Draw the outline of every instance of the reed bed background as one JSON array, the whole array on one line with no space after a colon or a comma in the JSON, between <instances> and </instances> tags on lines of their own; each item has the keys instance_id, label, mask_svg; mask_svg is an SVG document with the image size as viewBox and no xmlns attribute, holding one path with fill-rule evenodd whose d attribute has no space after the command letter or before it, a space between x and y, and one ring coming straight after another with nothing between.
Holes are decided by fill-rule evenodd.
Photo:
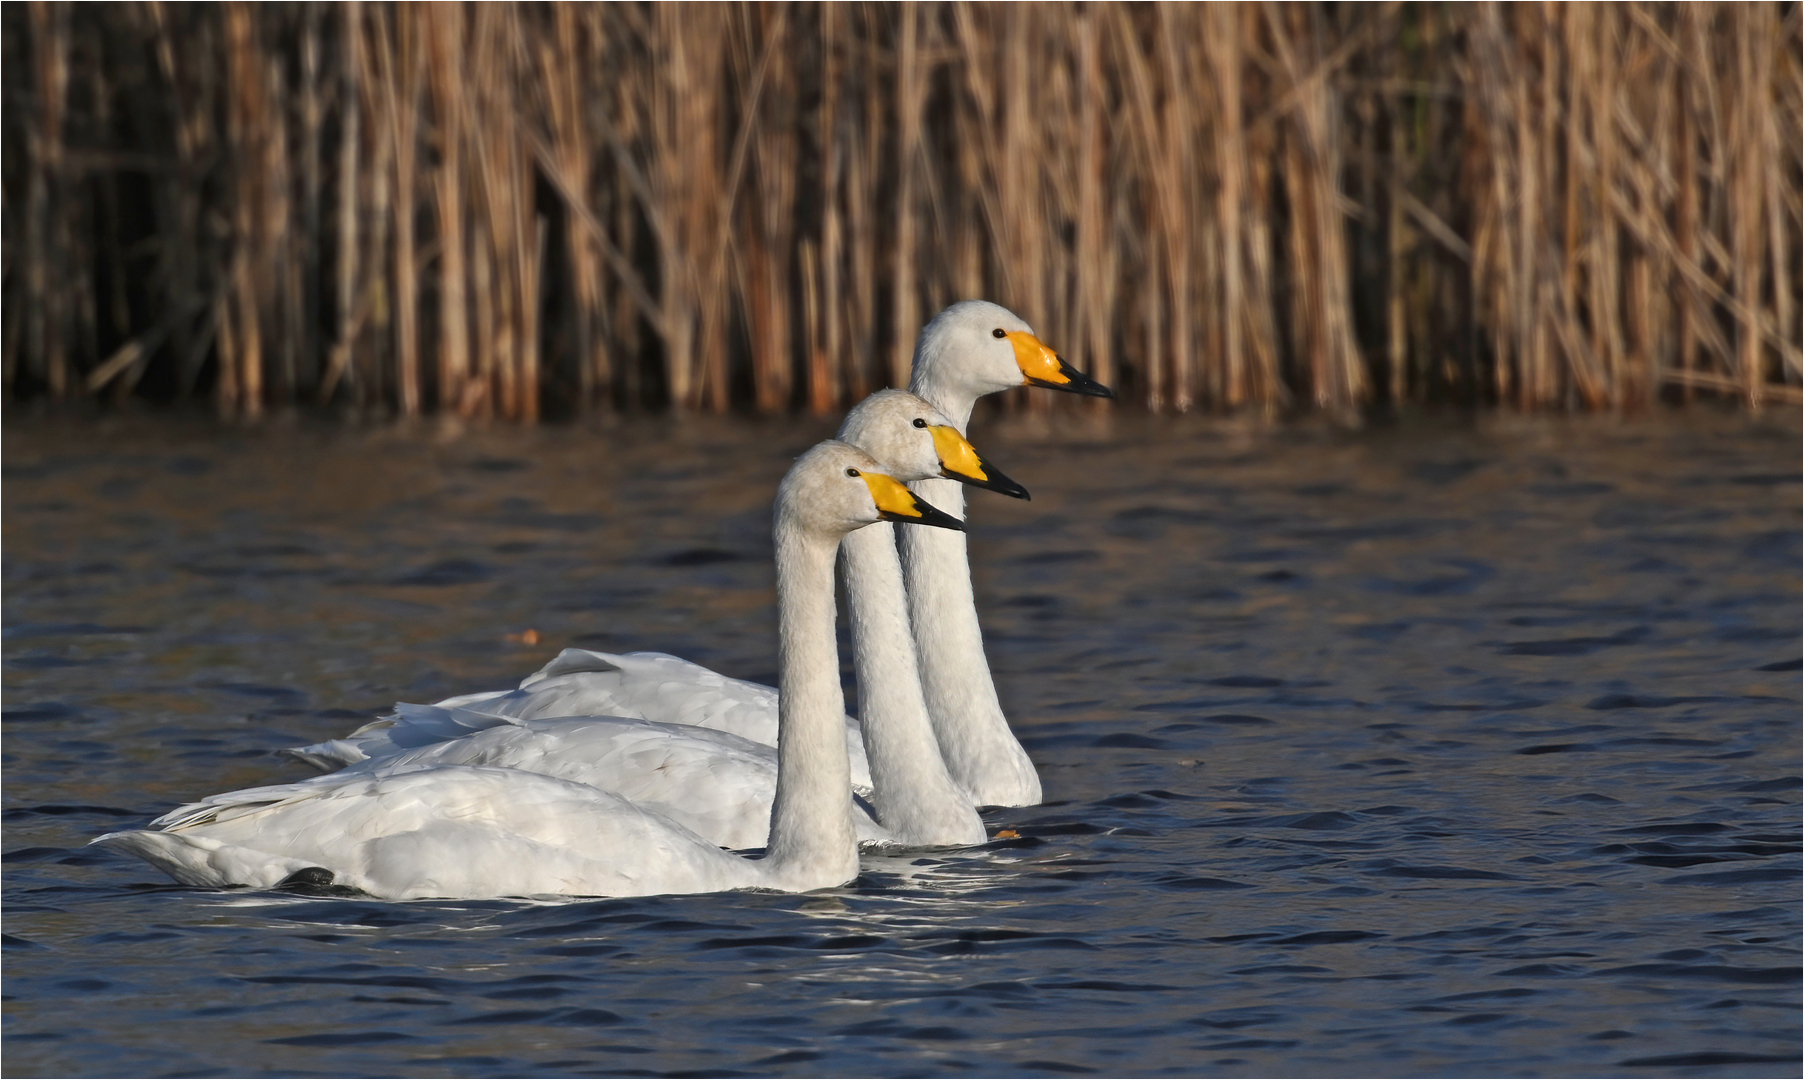
<instances>
[{"instance_id":1,"label":"reed bed background","mask_svg":"<svg viewBox=\"0 0 1804 1080\"><path fill-rule=\"evenodd\" d=\"M1532 409L1624 410L1712 394L1755 406L1800 402L1801 86L1798 4L602 4L29 4L4 9L4 388L9 400L209 397L230 418L319 403L381 415L521 420L593 410L834 411L881 385L905 384L914 333L944 303L983 296L1012 307L1072 361L1153 410L1332 410L1437 400ZM1011 395L1010 408L1080 407L1047 395Z\"/></svg>"}]
</instances>

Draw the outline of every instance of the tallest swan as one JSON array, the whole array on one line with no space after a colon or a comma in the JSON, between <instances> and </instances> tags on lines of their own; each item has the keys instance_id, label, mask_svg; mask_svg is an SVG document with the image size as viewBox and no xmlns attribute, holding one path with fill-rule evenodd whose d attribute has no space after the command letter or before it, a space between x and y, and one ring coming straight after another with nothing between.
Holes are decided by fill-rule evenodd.
<instances>
[{"instance_id":1,"label":"tallest swan","mask_svg":"<svg viewBox=\"0 0 1804 1080\"><path fill-rule=\"evenodd\" d=\"M829 440L799 458L779 487L773 526L777 568L780 682L778 772L767 856L753 861L724 851L682 826L598 788L514 769L462 765L398 766L216 796L161 817L150 829L110 834L99 839L142 857L186 885L268 887L292 881L349 888L386 899L562 894L623 896L707 892L746 888L806 891L845 884L858 869L835 631L834 559L844 536L881 519L958 528L958 524L919 500L856 446Z\"/></svg>"},{"instance_id":2,"label":"tallest swan","mask_svg":"<svg viewBox=\"0 0 1804 1080\"><path fill-rule=\"evenodd\" d=\"M1021 806L1038 804L1042 797L1039 776L1003 715L983 649L963 532L922 536L918 530L903 530L900 546L925 698L948 771L979 805ZM1089 396L1114 398L1112 391L1066 363L1036 337L1028 324L1003 306L974 299L948 306L924 327L917 340L909 389L943 413L963 436L977 398L1026 384ZM931 503L963 519L965 499L956 484L928 478L910 485Z\"/></svg>"}]
</instances>

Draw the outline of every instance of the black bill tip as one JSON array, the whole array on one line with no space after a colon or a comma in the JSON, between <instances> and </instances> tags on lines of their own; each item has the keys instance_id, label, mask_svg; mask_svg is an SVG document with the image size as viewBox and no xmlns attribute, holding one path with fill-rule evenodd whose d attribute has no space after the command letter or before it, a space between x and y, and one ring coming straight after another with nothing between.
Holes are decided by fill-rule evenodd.
<instances>
[{"instance_id":1,"label":"black bill tip","mask_svg":"<svg viewBox=\"0 0 1804 1080\"><path fill-rule=\"evenodd\" d=\"M979 458L979 464L986 479L980 479L954 472L949 469L943 469L941 476L975 487L991 490L1013 498L1031 501L1031 496L1027 489L1002 473L987 461Z\"/></svg>"},{"instance_id":2,"label":"black bill tip","mask_svg":"<svg viewBox=\"0 0 1804 1080\"><path fill-rule=\"evenodd\" d=\"M1113 399L1117 397L1113 390L1072 366L1061 357L1059 361L1058 373L1068 381L1061 383L1033 378L1027 379L1030 384L1081 395Z\"/></svg>"},{"instance_id":3,"label":"black bill tip","mask_svg":"<svg viewBox=\"0 0 1804 1080\"><path fill-rule=\"evenodd\" d=\"M911 493L912 501L911 512L898 512L880 509L880 517L885 520L895 522L944 528L960 532L965 531L965 525L963 521L932 506Z\"/></svg>"}]
</instances>

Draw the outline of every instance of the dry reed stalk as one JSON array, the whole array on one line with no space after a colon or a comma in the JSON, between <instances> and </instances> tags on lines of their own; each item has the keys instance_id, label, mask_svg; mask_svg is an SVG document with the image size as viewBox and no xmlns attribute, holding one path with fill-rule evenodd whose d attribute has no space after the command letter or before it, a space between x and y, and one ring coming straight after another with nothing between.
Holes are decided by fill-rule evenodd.
<instances>
[{"instance_id":1,"label":"dry reed stalk","mask_svg":"<svg viewBox=\"0 0 1804 1080\"><path fill-rule=\"evenodd\" d=\"M790 51L788 8L751 5L743 8L740 59L745 68L747 125L741 132L756 160L751 174L757 197L749 201L740 247L748 270L744 301L751 339L751 359L754 403L761 412L778 412L787 409L792 397L795 365L791 321L790 267L796 232L796 201L800 167L798 130L800 113L794 72L789 64L772 64L773 57Z\"/></svg>"},{"instance_id":2,"label":"dry reed stalk","mask_svg":"<svg viewBox=\"0 0 1804 1080\"><path fill-rule=\"evenodd\" d=\"M1548 152L1557 145L1558 110L1555 54L1559 47L1550 5L1542 5L1538 19L1541 77L1533 107L1539 114L1540 126L1533 126L1533 118L1526 114L1519 119L1518 137L1534 143L1526 155L1522 218L1518 240L1518 260L1528 278L1519 285L1518 317L1530 320L1522 325L1527 334L1526 353L1521 362L1527 369L1518 381L1524 390L1519 404L1524 410L1556 404L1561 389L1552 359L1551 306L1545 302L1547 193L1556 190L1558 173L1554 154ZM1527 113L1528 100L1520 104Z\"/></svg>"},{"instance_id":3,"label":"dry reed stalk","mask_svg":"<svg viewBox=\"0 0 1804 1080\"><path fill-rule=\"evenodd\" d=\"M464 185L466 129L470 121L464 91L464 65L467 57L465 9L455 5L431 5L423 10L424 33L432 53L428 85L438 137L438 158L432 181L439 244L438 341L438 409L448 416L468 416L465 385L469 367L469 271L466 261L465 219L468 213Z\"/></svg>"},{"instance_id":4,"label":"dry reed stalk","mask_svg":"<svg viewBox=\"0 0 1804 1080\"><path fill-rule=\"evenodd\" d=\"M1311 389L1317 408L1346 410L1364 398L1364 367L1352 332L1342 216L1337 185L1340 168L1339 142L1335 128L1338 112L1330 83L1314 74L1323 62L1315 30L1304 25L1308 17L1301 8L1292 8L1283 20L1274 13L1268 21L1279 63L1290 83L1285 96L1294 100L1293 119L1286 142L1286 187L1296 220L1291 231L1293 258L1302 279L1302 338L1311 372Z\"/></svg>"},{"instance_id":5,"label":"dry reed stalk","mask_svg":"<svg viewBox=\"0 0 1804 1080\"><path fill-rule=\"evenodd\" d=\"M1020 4L998 8L995 30L986 42L991 61L1003 70L1000 95L1002 147L997 169L1003 187L998 200L1006 226L1003 260L1009 267L1009 287L1004 290L1005 306L1032 313L1043 328L1053 308L1043 297L1043 272L1049 256L1045 242L1048 215L1041 163L1043 152L1035 86L1044 70L1040 14L1044 9L1039 5ZM1045 396L1016 391L1007 396L1006 407L1042 413L1051 405Z\"/></svg>"},{"instance_id":6,"label":"dry reed stalk","mask_svg":"<svg viewBox=\"0 0 1804 1080\"><path fill-rule=\"evenodd\" d=\"M981 54L971 5L959 2L952 7L953 36L958 56L955 79L957 99L952 111L952 161L946 165L942 186L948 190L949 233L948 302L981 297L985 288L985 253L991 245L995 211L988 198L995 188L986 178L992 166L993 145L989 122L993 112L993 94L989 80L990 64ZM1007 275L1007 265L996 267L996 275Z\"/></svg>"},{"instance_id":7,"label":"dry reed stalk","mask_svg":"<svg viewBox=\"0 0 1804 1080\"><path fill-rule=\"evenodd\" d=\"M724 21L714 6L671 3L655 9L652 47L657 74L650 104L650 201L645 210L659 249L666 377L671 406L683 412L700 406L715 366L708 352L721 344L717 302L711 297L720 275L721 254L714 245L720 231L716 218L720 203L720 167L716 124L721 84L712 61L720 55Z\"/></svg>"},{"instance_id":8,"label":"dry reed stalk","mask_svg":"<svg viewBox=\"0 0 1804 1080\"><path fill-rule=\"evenodd\" d=\"M291 129L298 120L284 103L290 98L280 56L266 56L265 61L266 100L274 104L268 114L269 129L264 138L265 164L261 171L265 183L262 251L263 291L271 319L270 339L275 351L275 368L262 381L273 385L263 394L276 403L293 402L299 378L299 349L303 326L301 282L297 273L302 261L297 255L302 244L297 237L293 182L298 171L290 160Z\"/></svg>"},{"instance_id":9,"label":"dry reed stalk","mask_svg":"<svg viewBox=\"0 0 1804 1080\"><path fill-rule=\"evenodd\" d=\"M1593 16L1589 71L1594 83L1588 94L1592 108L1586 118L1595 170L1591 179L1594 216L1591 223L1596 232L1591 241L1588 280L1591 287L1587 303L1591 333L1591 350L1602 368L1603 398L1613 409L1620 410L1625 361L1619 323L1621 285L1617 272L1619 268L1617 214L1611 191L1616 182L1616 62L1619 42L1613 5L1585 5Z\"/></svg>"},{"instance_id":10,"label":"dry reed stalk","mask_svg":"<svg viewBox=\"0 0 1804 1080\"><path fill-rule=\"evenodd\" d=\"M227 145L238 166L234 194L234 242L232 306L224 325L230 332L223 335L216 400L221 417L254 419L260 415L262 403L262 290L257 270L263 244L262 189L267 183L268 105L263 58L255 40L249 5L239 2L226 6L227 84L231 89L227 118Z\"/></svg>"},{"instance_id":11,"label":"dry reed stalk","mask_svg":"<svg viewBox=\"0 0 1804 1080\"><path fill-rule=\"evenodd\" d=\"M1555 329L1565 340L1576 389L1588 408L1598 409L1607 402L1607 357L1603 352L1606 342L1601 318L1593 318L1588 327L1580 317L1581 303L1587 300L1595 314L1601 314L1600 304L1607 304L1598 260L1606 254L1603 244L1586 226L1596 227L1605 208L1598 198L1602 191L1597 134L1598 110L1608 106L1599 93L1599 51L1588 46L1598 39L1598 5L1584 2L1564 8L1565 55L1568 59L1568 80L1565 246L1563 311Z\"/></svg>"},{"instance_id":12,"label":"dry reed stalk","mask_svg":"<svg viewBox=\"0 0 1804 1080\"><path fill-rule=\"evenodd\" d=\"M473 30L478 47L472 66L479 74L481 119L477 126L481 144L472 148L480 163L482 206L488 249L485 266L489 279L491 369L481 410L511 421L523 416L528 389L522 376L528 347L521 335L526 297L519 279L526 268L527 246L536 243L536 234L521 227L530 221L531 190L522 188L523 163L513 102L520 34L518 10L498 7L478 9L478 22ZM536 310L537 297L530 298Z\"/></svg>"},{"instance_id":13,"label":"dry reed stalk","mask_svg":"<svg viewBox=\"0 0 1804 1080\"><path fill-rule=\"evenodd\" d=\"M1073 47L1074 6L1069 3L1046 3L1031 8L1031 71L1026 103L1035 151L1034 168L1038 205L1032 228L1037 253L1030 302L1037 324L1060 348L1070 350L1078 345L1073 291L1075 282L1074 244L1065 238L1072 236L1080 210L1077 190L1080 165L1064 148L1074 146L1081 121L1081 77ZM1062 406L1059 396L1027 393L1025 405L1030 412L1046 413Z\"/></svg>"},{"instance_id":14,"label":"dry reed stalk","mask_svg":"<svg viewBox=\"0 0 1804 1080\"><path fill-rule=\"evenodd\" d=\"M878 358L876 332L876 273L877 227L874 214L883 147L877 133L883 129L880 94L873 91L879 75L871 33L860 40L854 28L847 26L848 52L857 53L853 68L854 86L862 90L862 114L850 117L851 136L846 151L845 196L849 279L846 312L848 370L845 390L851 399L860 399L876 387L875 366ZM859 6L867 32L876 15L872 4Z\"/></svg>"},{"instance_id":15,"label":"dry reed stalk","mask_svg":"<svg viewBox=\"0 0 1804 1080\"><path fill-rule=\"evenodd\" d=\"M1675 171L1677 185L1675 219L1677 258L1680 262L1695 263L1697 247L1695 237L1699 198L1692 123L1692 73L1682 65L1674 90L1675 100L1674 113ZM1688 402L1692 399L1694 390L1686 377L1691 373L1696 347L1696 295L1688 284L1681 279L1676 282L1678 317L1677 361L1682 399ZM1695 4L1680 13L1682 33L1685 21L1696 19Z\"/></svg>"},{"instance_id":16,"label":"dry reed stalk","mask_svg":"<svg viewBox=\"0 0 1804 1080\"><path fill-rule=\"evenodd\" d=\"M803 325L805 334L807 407L813 415L825 415L833 408L831 389L832 366L820 338L823 317L821 309L821 269L818 249L811 240L803 237L798 246L802 292Z\"/></svg>"},{"instance_id":17,"label":"dry reed stalk","mask_svg":"<svg viewBox=\"0 0 1804 1080\"><path fill-rule=\"evenodd\" d=\"M289 402L300 402L303 390L317 384L320 373L320 354L318 330L321 320L318 287L321 275L321 239L322 235L324 103L321 96L322 62L321 31L326 9L323 5L311 5L304 10L300 62L301 195L299 233L300 257L289 260L289 287L294 297L294 324L289 335L302 369L289 389Z\"/></svg>"},{"instance_id":18,"label":"dry reed stalk","mask_svg":"<svg viewBox=\"0 0 1804 1080\"><path fill-rule=\"evenodd\" d=\"M69 378L62 299L65 292L61 279L65 242L61 225L65 216L59 191L64 173L63 131L68 79L68 12L65 4L35 0L28 6L35 63L33 84L38 106L30 133L29 175L25 211L27 351L44 377L51 400L60 400L68 394Z\"/></svg>"},{"instance_id":19,"label":"dry reed stalk","mask_svg":"<svg viewBox=\"0 0 1804 1080\"><path fill-rule=\"evenodd\" d=\"M1401 406L1408 397L1408 361L1411 337L1408 326L1408 261L1415 253L1415 241L1404 214L1400 192L1393 190L1387 200L1386 231L1387 278L1386 293L1386 353L1388 364L1388 400L1393 407ZM1388 118L1390 153L1394 160L1400 160L1405 154L1406 131L1400 107L1392 110Z\"/></svg>"},{"instance_id":20,"label":"dry reed stalk","mask_svg":"<svg viewBox=\"0 0 1804 1080\"><path fill-rule=\"evenodd\" d=\"M1158 163L1158 200L1163 212L1161 231L1165 258L1170 267L1172 318L1171 361L1171 402L1178 412L1188 411L1194 403L1195 381L1192 346L1194 254L1191 204L1196 167L1190 145L1193 124L1188 103L1195 94L1189 83L1190 66L1180 54L1181 44L1193 36L1183 8L1164 1L1157 5L1156 38L1160 43L1164 100L1161 110L1161 150Z\"/></svg>"},{"instance_id":21,"label":"dry reed stalk","mask_svg":"<svg viewBox=\"0 0 1804 1080\"><path fill-rule=\"evenodd\" d=\"M418 171L416 167L420 125L418 105L422 76L419 8L404 3L394 8L392 45L386 34L377 55L383 60L384 104L388 112L387 129L391 140L394 175L394 247L393 252L395 339L400 413L407 418L421 414L418 318L419 302L418 272L419 254L415 233Z\"/></svg>"},{"instance_id":22,"label":"dry reed stalk","mask_svg":"<svg viewBox=\"0 0 1804 1080\"><path fill-rule=\"evenodd\" d=\"M608 341L608 314L604 262L597 235L572 227L568 236L577 296L578 362L585 388L583 405L610 402L614 377L614 362ZM587 8L580 32L567 5L557 8L557 35L566 42L583 41L589 47L583 51L571 45L565 67L569 79L562 93L566 154L582 170L577 179L578 192L588 198L593 190L592 161L598 156L583 111L583 102L592 92L583 73L604 71L602 31L598 10Z\"/></svg>"},{"instance_id":23,"label":"dry reed stalk","mask_svg":"<svg viewBox=\"0 0 1804 1080\"><path fill-rule=\"evenodd\" d=\"M1732 82L1727 149L1730 197L1727 201L1733 273L1733 292L1739 311L1736 339L1736 364L1748 406L1760 407L1764 383L1762 340L1756 321L1765 260L1759 251L1764 213L1761 131L1769 105L1764 92L1770 75L1771 50L1765 46L1775 28L1771 5L1734 5L1727 10L1733 53Z\"/></svg>"},{"instance_id":24,"label":"dry reed stalk","mask_svg":"<svg viewBox=\"0 0 1804 1080\"><path fill-rule=\"evenodd\" d=\"M350 0L342 6L344 17L341 32L342 49L339 90L340 137L337 176L337 202L336 335L320 385L318 398L322 403L330 400L340 379L349 371L354 339L362 320L355 311L358 302L357 273L361 116L359 85L362 63L362 14L360 0Z\"/></svg>"},{"instance_id":25,"label":"dry reed stalk","mask_svg":"<svg viewBox=\"0 0 1804 1080\"><path fill-rule=\"evenodd\" d=\"M823 415L837 407L844 398L840 383L843 315L841 289L841 263L843 258L841 190L845 156L840 135L840 85L844 48L840 37L848 19L839 0L828 0L820 5L821 100L817 133L822 163L820 179L820 250L816 259L811 247L803 247L805 265L811 261L817 269L804 268L805 281L819 281L818 315L807 319L811 329L809 404L812 412Z\"/></svg>"},{"instance_id":26,"label":"dry reed stalk","mask_svg":"<svg viewBox=\"0 0 1804 1080\"><path fill-rule=\"evenodd\" d=\"M1102 113L1107 104L1098 38L1104 31L1093 6L1084 6L1075 13L1078 113L1077 144L1074 165L1076 172L1076 218L1071 333L1073 346L1092 375L1106 385L1114 384L1114 357L1109 346L1108 315L1111 305L1107 285L1110 276L1105 259L1109 225L1104 194L1107 176Z\"/></svg>"},{"instance_id":27,"label":"dry reed stalk","mask_svg":"<svg viewBox=\"0 0 1804 1080\"><path fill-rule=\"evenodd\" d=\"M1243 187L1246 153L1243 129L1240 47L1240 3L1220 3L1207 8L1204 35L1213 77L1217 116L1213 126L1215 166L1220 175L1216 204L1221 253L1220 356L1223 378L1220 401L1229 408L1238 408L1247 398L1248 390L1241 334L1245 299L1242 283L1243 252L1241 224L1244 216Z\"/></svg>"},{"instance_id":28,"label":"dry reed stalk","mask_svg":"<svg viewBox=\"0 0 1804 1080\"><path fill-rule=\"evenodd\" d=\"M1164 141L1159 138L1154 85L1148 57L1144 54L1140 31L1126 6L1113 6L1110 34L1123 84L1123 109L1128 113L1122 132L1131 153L1125 156L1140 182L1131 198L1138 203L1136 236L1145 239L1134 246L1146 278L1141 287L1141 304L1127 319L1128 325L1139 325L1142 334L1139 361L1147 406L1156 412L1163 408L1166 398L1164 346L1164 264L1160 258L1159 173L1158 151Z\"/></svg>"},{"instance_id":29,"label":"dry reed stalk","mask_svg":"<svg viewBox=\"0 0 1804 1080\"><path fill-rule=\"evenodd\" d=\"M459 404L460 415L467 418L485 419L493 414L495 397L493 390L496 380L494 345L498 340L494 275L491 264L490 246L485 239L474 244L471 254L471 294L474 298L473 322L476 346L474 369L466 383Z\"/></svg>"},{"instance_id":30,"label":"dry reed stalk","mask_svg":"<svg viewBox=\"0 0 1804 1080\"><path fill-rule=\"evenodd\" d=\"M200 212L199 157L205 111L194 108L193 96L176 65L176 47L169 14L163 3L146 3L146 20L151 29L157 73L170 88L174 161L169 179L158 186L155 195L158 217L173 224L172 231L181 236L198 237ZM194 350L191 320L205 304L199 280L199 244L159 243L156 270L163 309L161 322L169 327L169 344L178 357L187 358ZM124 395L149 366L139 361L120 382L117 393ZM182 362L177 378L187 392L189 364Z\"/></svg>"},{"instance_id":31,"label":"dry reed stalk","mask_svg":"<svg viewBox=\"0 0 1804 1080\"><path fill-rule=\"evenodd\" d=\"M541 275L546 247L548 223L544 217L534 214L531 202L523 199L517 204L523 216L518 228L528 237L527 242L517 246L519 303L519 334L520 350L517 381L517 408L509 418L536 424L540 411L540 338L539 300L541 293ZM524 165L526 158L523 153L519 158ZM530 184L530 178L523 178L525 184Z\"/></svg>"},{"instance_id":32,"label":"dry reed stalk","mask_svg":"<svg viewBox=\"0 0 1804 1080\"><path fill-rule=\"evenodd\" d=\"M927 88L928 74L920 46L920 11L916 0L904 0L900 5L895 73L897 122L896 165L897 185L893 264L891 268L893 325L888 377L890 387L907 387L913 349L911 329L918 323L916 293L918 206L916 175L921 142L921 113Z\"/></svg>"}]
</instances>

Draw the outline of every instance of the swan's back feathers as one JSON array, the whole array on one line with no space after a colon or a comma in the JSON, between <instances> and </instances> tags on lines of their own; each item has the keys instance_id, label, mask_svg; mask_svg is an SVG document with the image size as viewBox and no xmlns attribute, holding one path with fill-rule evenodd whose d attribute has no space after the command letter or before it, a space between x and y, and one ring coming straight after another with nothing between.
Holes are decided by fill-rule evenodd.
<instances>
[{"instance_id":1,"label":"swan's back feathers","mask_svg":"<svg viewBox=\"0 0 1804 1080\"><path fill-rule=\"evenodd\" d=\"M616 717L567 717L520 721L473 732L350 767L348 771L430 764L488 765L521 770L599 787L681 824L722 847L739 850L766 846L777 775L776 749L728 733L698 727ZM869 843L889 841L891 835L861 809L853 817L859 840ZM411 713L433 707L407 707Z\"/></svg>"},{"instance_id":2,"label":"swan's back feathers","mask_svg":"<svg viewBox=\"0 0 1804 1080\"><path fill-rule=\"evenodd\" d=\"M348 737L281 751L282 755L326 771L368 760L385 760L402 751L503 724L559 717L602 716L654 721L729 733L773 748L777 741L778 693L773 688L729 677L669 654L653 652L614 654L567 648L513 691L461 696L438 703L455 715L440 718L421 711L434 706L401 706L397 714L363 726ZM856 719L845 718L854 790L869 795L872 781Z\"/></svg>"},{"instance_id":3,"label":"swan's back feathers","mask_svg":"<svg viewBox=\"0 0 1804 1080\"><path fill-rule=\"evenodd\" d=\"M669 654L654 652L611 654L567 648L543 668L522 681L518 690L483 701L485 711L526 719L550 716L601 715L631 716L728 731L759 742L775 743L778 693L770 687L724 676L707 668Z\"/></svg>"}]
</instances>

